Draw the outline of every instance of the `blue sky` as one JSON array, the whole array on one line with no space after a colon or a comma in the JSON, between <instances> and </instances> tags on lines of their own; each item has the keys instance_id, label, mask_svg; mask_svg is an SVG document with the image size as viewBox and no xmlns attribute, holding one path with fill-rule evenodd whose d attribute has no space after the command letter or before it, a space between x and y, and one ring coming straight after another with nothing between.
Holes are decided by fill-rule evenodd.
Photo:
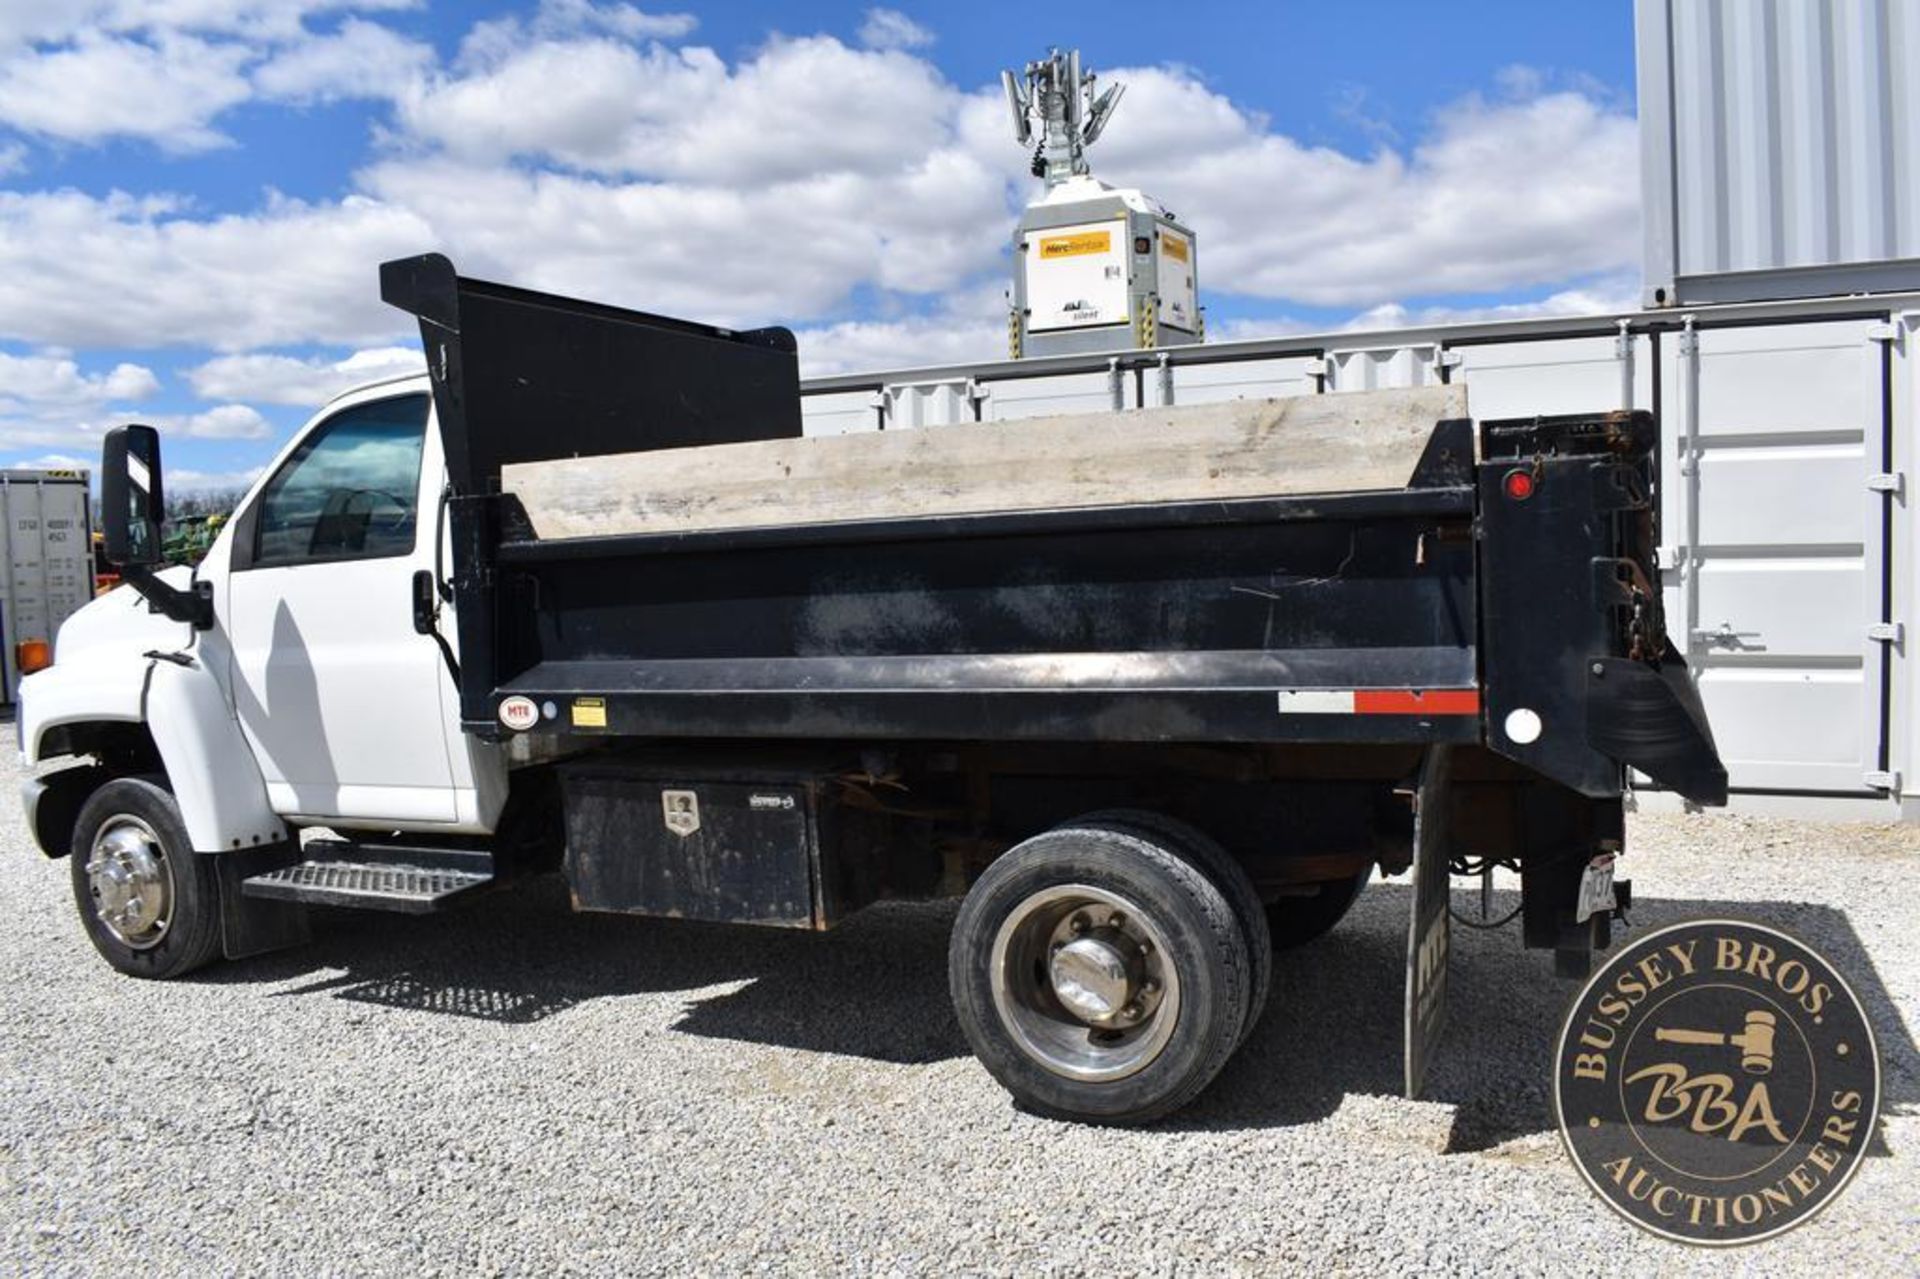
<instances>
[{"instance_id":1,"label":"blue sky","mask_svg":"<svg viewBox=\"0 0 1920 1279\"><path fill-rule=\"evenodd\" d=\"M168 468L190 484L233 484L257 468L331 390L408 364L408 323L377 303L374 268L383 257L439 248L470 273L716 322L792 324L812 371L998 356L1004 339L1005 242L1017 207L1034 192L997 97L996 75L1060 43L1130 87L1112 128L1091 153L1097 176L1156 194L1196 228L1210 332L1229 335L1430 318L1616 309L1633 304L1638 237L1630 6L1520 3L1323 5L1106 3L1076 27L1031 4L632 4L569 0L463 4L414 0L0 0L0 465L92 458L105 425L149 419L168 431Z\"/></svg>"}]
</instances>

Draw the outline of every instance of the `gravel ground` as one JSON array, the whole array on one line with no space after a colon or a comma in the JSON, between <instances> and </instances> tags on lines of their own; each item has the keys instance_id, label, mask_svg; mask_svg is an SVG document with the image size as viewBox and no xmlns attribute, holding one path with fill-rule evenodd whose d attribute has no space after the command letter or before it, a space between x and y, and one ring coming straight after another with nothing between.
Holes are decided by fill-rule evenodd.
<instances>
[{"instance_id":1,"label":"gravel ground","mask_svg":"<svg viewBox=\"0 0 1920 1279\"><path fill-rule=\"evenodd\" d=\"M1642 927L1717 910L1786 926L1836 961L1870 1005L1887 1071L1883 1143L1840 1202L1802 1230L1730 1256L1663 1243L1619 1221L1583 1186L1563 1156L1547 1110L1549 1044L1571 989L1551 978L1549 956L1520 953L1513 932L1456 934L1451 1029L1421 1104L1396 1098L1405 886L1379 882L1329 939L1279 959L1271 1008L1253 1037L1198 1105L1153 1131L1118 1132L1047 1122L1018 1113L968 1054L946 1004L944 951L951 906L878 907L823 937L571 914L558 884L541 883L446 918L327 914L313 946L154 986L117 977L95 958L72 914L65 865L43 861L12 814L0 834L0 1267L12 1272L302 1273L846 1271L1319 1271L1371 1275L1431 1271L1629 1273L1710 1271L1920 1273L1920 1062L1911 1031L1920 1012L1920 831L1711 817L1635 817L1629 859Z\"/></svg>"}]
</instances>

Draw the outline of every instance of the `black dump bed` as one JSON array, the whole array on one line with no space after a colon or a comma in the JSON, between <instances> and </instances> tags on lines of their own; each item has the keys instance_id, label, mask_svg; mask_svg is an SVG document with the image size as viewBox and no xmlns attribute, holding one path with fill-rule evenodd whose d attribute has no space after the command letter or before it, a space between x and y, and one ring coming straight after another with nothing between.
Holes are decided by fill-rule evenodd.
<instances>
[{"instance_id":1,"label":"black dump bed","mask_svg":"<svg viewBox=\"0 0 1920 1279\"><path fill-rule=\"evenodd\" d=\"M1404 480L1389 488L1182 500L545 537L501 477L517 464L800 437L794 339L783 329L731 332L459 278L445 258L432 255L385 264L382 296L419 317L450 469L455 561L444 593L458 616L462 717L470 732L499 735L502 702L525 696L542 712L532 731L638 737L1091 741L1480 743L1593 797L1618 794L1626 762L1704 803L1724 799L1725 779L1684 666L1663 635L1652 551L1653 424L1643 413L1486 424L1434 419Z\"/></svg>"}]
</instances>

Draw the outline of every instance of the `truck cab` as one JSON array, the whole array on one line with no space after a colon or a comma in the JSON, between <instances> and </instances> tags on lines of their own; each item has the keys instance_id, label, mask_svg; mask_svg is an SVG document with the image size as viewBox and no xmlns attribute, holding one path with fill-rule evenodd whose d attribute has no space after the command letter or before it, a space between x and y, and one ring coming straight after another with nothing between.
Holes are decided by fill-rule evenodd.
<instances>
[{"instance_id":1,"label":"truck cab","mask_svg":"<svg viewBox=\"0 0 1920 1279\"><path fill-rule=\"evenodd\" d=\"M416 632L409 607L413 578L449 561L442 497L446 479L425 375L364 386L339 397L301 429L254 483L197 568L157 575L205 604L207 626L148 611L146 598L128 588L92 602L62 630L55 664L25 684L19 733L29 762L107 741L162 766L178 751L168 775L201 776L203 759L218 757L220 776L179 796L196 851L217 852L278 841L290 822L397 831L480 833L492 830L505 795L503 751L461 733L445 656L433 637Z\"/></svg>"}]
</instances>

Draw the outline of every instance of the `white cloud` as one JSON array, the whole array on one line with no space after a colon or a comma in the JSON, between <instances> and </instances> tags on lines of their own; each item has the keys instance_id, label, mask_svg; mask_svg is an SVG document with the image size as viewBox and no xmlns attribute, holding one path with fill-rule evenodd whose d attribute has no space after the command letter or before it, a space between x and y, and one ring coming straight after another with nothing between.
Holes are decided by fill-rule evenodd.
<instances>
[{"instance_id":1,"label":"white cloud","mask_svg":"<svg viewBox=\"0 0 1920 1279\"><path fill-rule=\"evenodd\" d=\"M691 31L691 19L615 5L549 1L532 17L479 24L454 66L429 69L418 46L348 15L330 38L306 32L313 2L256 0L245 20L277 53L249 72L259 91L300 98L391 90L397 101L386 142L340 201L269 200L253 212L206 215L172 196L0 191L0 338L78 346L206 346L231 354L305 344L360 348L411 338L412 320L378 302L374 270L382 259L439 248L470 274L720 323L803 325L803 353L815 370L999 355L1005 341L1000 291L1014 210L1035 191L994 86L963 93L910 51L855 49L829 37L777 38L732 64L710 49L663 44ZM1359 156L1299 142L1180 68L1105 71L1131 89L1122 119L1094 154L1099 174L1162 197L1199 231L1201 292L1219 308L1235 294L1361 309L1455 293L1556 286L1630 271L1637 254L1635 128L1629 115L1594 91L1545 90L1539 80L1507 73L1498 99L1466 98L1434 117L1416 142ZM325 361L284 354L203 363L204 394L308 403L345 374ZM185 10L220 0L152 0L187 37ZM952 297L935 320L886 319L892 300L911 313ZM243 23L231 2L205 22ZM842 319L854 300L881 318ZM356 74L389 55L393 74ZM379 55L347 56L355 39Z\"/></svg>"},{"instance_id":2,"label":"white cloud","mask_svg":"<svg viewBox=\"0 0 1920 1279\"><path fill-rule=\"evenodd\" d=\"M1004 359L1007 355L1007 325L1003 322L943 318L894 321L849 321L797 330L801 375L808 377L851 372L880 371Z\"/></svg>"},{"instance_id":3,"label":"white cloud","mask_svg":"<svg viewBox=\"0 0 1920 1279\"><path fill-rule=\"evenodd\" d=\"M108 427L131 420L143 421L183 437L214 440L253 440L270 435L269 423L253 407L227 402L196 413L156 413L129 406L158 394L161 381L145 366L124 361L100 372L86 372L74 359L58 354L16 354L0 351L0 449L46 447L71 460L74 446L90 446Z\"/></svg>"},{"instance_id":4,"label":"white cloud","mask_svg":"<svg viewBox=\"0 0 1920 1279\"><path fill-rule=\"evenodd\" d=\"M1362 332L1496 321L1589 316L1615 316L1640 310L1638 274L1616 271L1531 301L1469 306L1430 305L1410 306L1400 302L1381 303L1333 324L1313 323L1290 316L1233 319L1207 325L1210 340L1225 342L1333 332Z\"/></svg>"},{"instance_id":5,"label":"white cloud","mask_svg":"<svg viewBox=\"0 0 1920 1279\"><path fill-rule=\"evenodd\" d=\"M256 214L196 218L182 215L178 202L116 195L99 198L73 191L19 193L0 191L0 338L67 345L131 348L194 345L233 350L310 341L346 345L410 335L414 322L378 300L377 265L386 259L418 252L437 243L436 232L416 214L363 196L318 206L277 198Z\"/></svg>"},{"instance_id":6,"label":"white cloud","mask_svg":"<svg viewBox=\"0 0 1920 1279\"><path fill-rule=\"evenodd\" d=\"M74 359L44 355L19 356L0 351L0 403L28 403L57 408L100 404L110 400L139 400L159 391L159 382L150 369L134 363L120 363L104 374L84 374Z\"/></svg>"},{"instance_id":7,"label":"white cloud","mask_svg":"<svg viewBox=\"0 0 1920 1279\"><path fill-rule=\"evenodd\" d=\"M925 163L950 145L962 96L929 63L902 53L855 51L828 37L777 40L748 61L730 67L710 49L634 45L604 38L542 39L521 43L416 87L402 96L398 120L408 136L469 163L495 164L513 158L544 160L589 173L673 181L692 187L750 189L783 181L848 174L878 175Z\"/></svg>"},{"instance_id":8,"label":"white cloud","mask_svg":"<svg viewBox=\"0 0 1920 1279\"><path fill-rule=\"evenodd\" d=\"M452 244L495 247L530 238L546 251L526 260L548 287L597 278L699 299L702 290L673 287L690 269L728 318L815 315L862 285L931 296L1002 271L1011 200L1030 192L996 92L958 94L915 56L852 50L826 37L778 42L733 68L705 49L636 48L607 41L534 42L436 79L402 104L400 118L412 137L441 151L443 167L396 159L363 174L369 189L430 219ZM1131 87L1127 117L1096 156L1100 173L1165 198L1200 231L1202 289L1331 305L1374 305L1399 297L1537 284L1626 268L1637 254L1636 126L1628 115L1583 92L1535 93L1538 83L1510 73L1501 101L1466 98L1435 117L1419 145L1360 158L1295 141L1183 71L1151 68L1109 72Z\"/></svg>"},{"instance_id":9,"label":"white cloud","mask_svg":"<svg viewBox=\"0 0 1920 1279\"><path fill-rule=\"evenodd\" d=\"M1201 286L1323 305L1368 305L1406 295L1491 291L1621 269L1638 261L1637 126L1630 116L1581 93L1561 92L1491 103L1470 96L1435 116L1429 137L1407 152L1382 149L1366 160L1296 142L1186 75L1150 68L1112 73L1129 86L1126 116L1102 142L1095 169L1137 183L1174 207L1199 231Z\"/></svg>"},{"instance_id":10,"label":"white cloud","mask_svg":"<svg viewBox=\"0 0 1920 1279\"><path fill-rule=\"evenodd\" d=\"M400 86L426 71L434 61L434 52L430 45L401 36L386 26L351 18L335 33L303 40L274 55L254 72L254 85L269 98L299 102L324 102L345 98L377 98L389 96Z\"/></svg>"},{"instance_id":11,"label":"white cloud","mask_svg":"<svg viewBox=\"0 0 1920 1279\"><path fill-rule=\"evenodd\" d=\"M255 467L224 471L207 471L190 468L168 468L165 475L166 489L171 496L242 491L250 487L265 469L264 465Z\"/></svg>"},{"instance_id":12,"label":"white cloud","mask_svg":"<svg viewBox=\"0 0 1920 1279\"><path fill-rule=\"evenodd\" d=\"M210 43L192 36L170 34L153 43L87 34L65 49L21 54L0 62L0 120L25 133L92 144L116 135L146 139L168 151L191 152L226 145L227 138L208 124L214 116L249 97L251 90L241 70L248 55L239 45Z\"/></svg>"},{"instance_id":13,"label":"white cloud","mask_svg":"<svg viewBox=\"0 0 1920 1279\"><path fill-rule=\"evenodd\" d=\"M934 32L896 9L878 7L867 10L858 37L862 44L871 49L905 49L925 47L935 42Z\"/></svg>"},{"instance_id":14,"label":"white cloud","mask_svg":"<svg viewBox=\"0 0 1920 1279\"><path fill-rule=\"evenodd\" d=\"M891 370L1002 359L1007 355L1006 301L1003 287L997 281L945 294L929 314L853 320L796 328L798 359L802 376Z\"/></svg>"},{"instance_id":15,"label":"white cloud","mask_svg":"<svg viewBox=\"0 0 1920 1279\"><path fill-rule=\"evenodd\" d=\"M8 469L45 470L71 470L92 469L95 464L95 460L62 453L51 453L40 456L6 463Z\"/></svg>"},{"instance_id":16,"label":"white cloud","mask_svg":"<svg viewBox=\"0 0 1920 1279\"><path fill-rule=\"evenodd\" d=\"M102 372L87 372L73 359L64 355L43 353L21 355L0 351L0 448L72 445L92 429L84 423L112 404L144 400L160 390L159 380L147 366L122 362Z\"/></svg>"},{"instance_id":17,"label":"white cloud","mask_svg":"<svg viewBox=\"0 0 1920 1279\"><path fill-rule=\"evenodd\" d=\"M543 36L564 35L587 31L602 32L629 40L652 39L679 39L691 35L698 25L696 16L683 12L656 14L647 13L628 3L595 4L590 0L541 0L533 25L534 32Z\"/></svg>"},{"instance_id":18,"label":"white cloud","mask_svg":"<svg viewBox=\"0 0 1920 1279\"><path fill-rule=\"evenodd\" d=\"M1535 301L1464 307L1434 305L1412 308L1396 303L1381 304L1357 315L1344 327L1362 329L1424 326L1497 320L1514 320L1591 315L1619 314L1640 310L1640 290L1637 274L1615 273L1573 288L1558 291Z\"/></svg>"},{"instance_id":19,"label":"white cloud","mask_svg":"<svg viewBox=\"0 0 1920 1279\"><path fill-rule=\"evenodd\" d=\"M596 4L589 0L542 0L530 21L513 14L477 23L462 42L460 60L463 66L483 66L497 63L535 41L563 41L574 37L607 36L630 42L646 40L671 41L691 36L699 24L695 16L682 12L649 14L629 4Z\"/></svg>"},{"instance_id":20,"label":"white cloud","mask_svg":"<svg viewBox=\"0 0 1920 1279\"><path fill-rule=\"evenodd\" d=\"M209 440L253 440L265 438L271 433L270 426L261 414L250 406L242 404L224 404L196 413L150 413L137 415L136 420L159 429L165 436ZM88 429L104 430L104 425Z\"/></svg>"},{"instance_id":21,"label":"white cloud","mask_svg":"<svg viewBox=\"0 0 1920 1279\"><path fill-rule=\"evenodd\" d=\"M416 210L469 273L509 278L522 285L721 323L752 324L826 314L862 285L933 295L966 283L970 274L993 262L1005 234L1003 210L993 183L955 184L942 169L967 165L964 157L941 157L932 167L869 180L831 175L748 188L629 182L442 162L392 162L363 176L389 207ZM942 189L950 194L946 205L933 204Z\"/></svg>"},{"instance_id":22,"label":"white cloud","mask_svg":"<svg viewBox=\"0 0 1920 1279\"><path fill-rule=\"evenodd\" d=\"M412 8L416 0L95 0L56 5L32 0L0 0L0 123L38 138L89 145L120 137L144 140L170 153L193 153L231 144L215 124L218 116L256 96L248 73L256 67L265 78L260 90L273 97L303 101L387 93L379 76L415 74L432 59L431 49L380 26L349 17L334 34L316 34L304 25L307 17Z\"/></svg>"},{"instance_id":23,"label":"white cloud","mask_svg":"<svg viewBox=\"0 0 1920 1279\"><path fill-rule=\"evenodd\" d=\"M424 359L417 349L405 347L381 347L355 351L343 359L299 358L282 354L262 353L221 356L185 372L196 393L207 399L232 399L315 408L351 387L377 379L424 371Z\"/></svg>"},{"instance_id":24,"label":"white cloud","mask_svg":"<svg viewBox=\"0 0 1920 1279\"><path fill-rule=\"evenodd\" d=\"M0 0L0 45L59 42L88 30L118 33L180 31L261 40L297 38L306 19L345 11L362 12L399 11L419 8L424 0L59 0Z\"/></svg>"}]
</instances>

